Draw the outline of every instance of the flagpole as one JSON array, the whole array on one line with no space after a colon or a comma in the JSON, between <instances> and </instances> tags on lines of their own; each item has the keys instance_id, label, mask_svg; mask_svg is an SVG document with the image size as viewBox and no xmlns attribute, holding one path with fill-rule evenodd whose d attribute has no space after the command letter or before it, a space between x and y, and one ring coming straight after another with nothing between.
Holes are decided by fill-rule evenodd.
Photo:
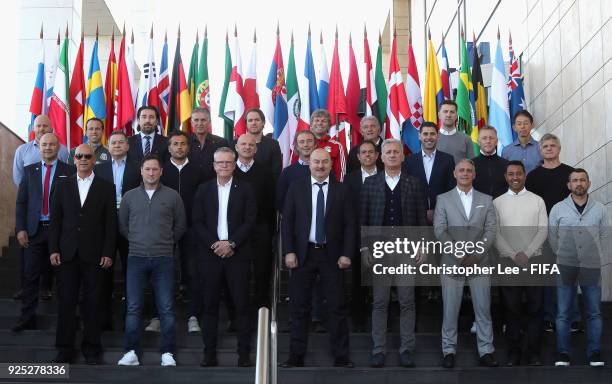
<instances>
[{"instance_id":1,"label":"flagpole","mask_svg":"<svg viewBox=\"0 0 612 384\"><path fill-rule=\"evenodd\" d=\"M66 139L67 149L69 153L71 149L70 144L71 133L70 132L70 118L69 101L70 101L69 97L66 99L66 103L67 113L65 113L66 123ZM65 39L68 39L68 23L66 23L65 35ZM69 79L69 69L67 66L66 71ZM68 88L66 91L69 93ZM69 67L69 62L68 65Z\"/></svg>"}]
</instances>

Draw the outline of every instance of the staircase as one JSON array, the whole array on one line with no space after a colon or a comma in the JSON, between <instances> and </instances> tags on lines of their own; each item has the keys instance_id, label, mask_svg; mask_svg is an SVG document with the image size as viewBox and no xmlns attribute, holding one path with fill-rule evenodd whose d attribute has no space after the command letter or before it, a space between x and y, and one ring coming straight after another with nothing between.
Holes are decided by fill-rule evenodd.
<instances>
[{"instance_id":1,"label":"staircase","mask_svg":"<svg viewBox=\"0 0 612 384\"><path fill-rule=\"evenodd\" d=\"M334 368L329 346L329 334L311 333L309 339L309 351L304 368L279 369L278 382L283 384L302 383L369 383L514 383L519 382L550 383L612 383L612 331L606 325L612 325L612 307L606 302L603 307L604 328L602 357L609 363L603 370L587 367L585 354L586 338L584 334L574 335L572 340L575 352L572 358L572 366L568 368L555 368L553 364L555 356L555 344L554 333L544 333L542 350L543 367L505 367L507 348L501 330L501 309L495 299L492 310L494 319L496 356L503 367L491 369L478 367L475 336L468 331L471 325L471 307L467 301L461 310L456 368L451 370L441 368L440 334L441 324L441 302L417 303L417 335L415 360L417 369L398 368L399 326L398 308L392 304L388 337L387 368L370 369L371 338L369 333L350 333L351 360L356 364L353 370ZM143 353L140 367L119 367L115 365L123 353L123 324L121 320L123 302L118 298L114 300L115 316L114 330L103 333L104 365L93 367L84 365L80 355L70 369L70 382L91 383L190 383L198 382L233 384L253 383L255 375L255 368L236 368L236 335L225 332L226 317L223 308L219 329L220 334L218 355L220 367L203 369L199 365L202 355L203 344L200 334L188 334L186 330L186 305L177 300L177 367L163 368L159 366L159 335L143 331L141 342ZM0 260L0 328L0 363L50 362L56 354L54 347L56 319L56 300L39 302L38 330L14 333L10 330L19 316L21 303L10 298L19 285L19 263L20 251L13 237L8 246L3 248ZM278 306L279 330L278 361L282 362L288 357L289 343L286 291L287 275L282 273L281 302ZM256 335L253 331L252 351L256 350L255 341ZM117 267L117 280L122 277ZM25 378L13 382L28 382Z\"/></svg>"}]
</instances>

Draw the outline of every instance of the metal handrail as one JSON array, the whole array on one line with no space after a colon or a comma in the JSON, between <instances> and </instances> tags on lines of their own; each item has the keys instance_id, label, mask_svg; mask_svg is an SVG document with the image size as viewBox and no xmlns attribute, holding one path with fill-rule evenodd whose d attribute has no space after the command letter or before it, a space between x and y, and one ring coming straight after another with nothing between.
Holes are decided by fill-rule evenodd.
<instances>
[{"instance_id":1,"label":"metal handrail","mask_svg":"<svg viewBox=\"0 0 612 384\"><path fill-rule=\"evenodd\" d=\"M269 375L269 330L268 326L269 320L269 309L265 307L260 307L258 314L258 322L257 345L256 367L255 374L255 384L267 384Z\"/></svg>"},{"instance_id":2,"label":"metal handrail","mask_svg":"<svg viewBox=\"0 0 612 384\"><path fill-rule=\"evenodd\" d=\"M276 252L274 260L275 260L273 274L273 287L271 307L270 337L271 335L270 352L271 355L270 360L271 367L270 384L277 384L278 372L278 339L277 306L280 299L280 280L282 261L282 253L281 249L282 243L279 229L278 234ZM279 224L281 219L279 217Z\"/></svg>"}]
</instances>

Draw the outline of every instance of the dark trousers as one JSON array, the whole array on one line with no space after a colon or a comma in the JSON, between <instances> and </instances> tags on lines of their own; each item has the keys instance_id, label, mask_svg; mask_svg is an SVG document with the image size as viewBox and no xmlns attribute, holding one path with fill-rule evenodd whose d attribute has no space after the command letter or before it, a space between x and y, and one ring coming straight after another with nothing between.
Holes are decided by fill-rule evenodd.
<instances>
[{"instance_id":1,"label":"dark trousers","mask_svg":"<svg viewBox=\"0 0 612 384\"><path fill-rule=\"evenodd\" d=\"M22 308L21 319L25 321L35 318L39 297L39 293L40 283L44 276L51 271L51 276L54 276L51 267L48 248L48 226L39 225L36 235L29 239L29 246L23 250L22 260L23 264L22 295Z\"/></svg>"},{"instance_id":2,"label":"dark trousers","mask_svg":"<svg viewBox=\"0 0 612 384\"><path fill-rule=\"evenodd\" d=\"M351 284L351 313L353 324L360 326L364 326L367 306L366 302L367 292L367 287L362 286L361 279L361 256L358 249L354 254L355 256L352 261L351 268L352 279Z\"/></svg>"},{"instance_id":3,"label":"dark trousers","mask_svg":"<svg viewBox=\"0 0 612 384\"><path fill-rule=\"evenodd\" d=\"M329 332L332 354L337 359L348 358L349 345L347 313L344 291L344 277L343 272L337 265L337 256L328 254L326 249L316 249L310 246L304 263L291 271L289 283L291 326L290 351L291 356L303 358L307 351L308 335L308 329L311 307L312 291L318 273L320 279L318 283L322 285L322 292L327 303L327 328Z\"/></svg>"},{"instance_id":4,"label":"dark trousers","mask_svg":"<svg viewBox=\"0 0 612 384\"><path fill-rule=\"evenodd\" d=\"M506 327L505 334L508 344L510 350L520 351L521 347L521 317L523 305L523 292L526 298L527 326L527 331L528 353L532 354L539 355L543 323L543 287L535 286L516 287L510 286L501 286L501 293L504 305L505 321Z\"/></svg>"},{"instance_id":5,"label":"dark trousers","mask_svg":"<svg viewBox=\"0 0 612 384\"><path fill-rule=\"evenodd\" d=\"M254 231L252 239L254 284L254 304L255 308L266 307L270 307L270 296L271 276L273 264L272 241L270 226L266 221L262 223L258 223Z\"/></svg>"},{"instance_id":6,"label":"dark trousers","mask_svg":"<svg viewBox=\"0 0 612 384\"><path fill-rule=\"evenodd\" d=\"M238 345L237 352L241 355L250 353L249 298L248 294L250 267L250 262L246 255L236 255L223 259L217 256L208 249L204 255L200 255L200 270L204 271L201 281L204 301L203 310L203 339L206 353L215 353L217 348L217 338L220 298L224 279L227 283L227 291L230 295L235 308L234 323L236 327L238 338Z\"/></svg>"},{"instance_id":7,"label":"dark trousers","mask_svg":"<svg viewBox=\"0 0 612 384\"><path fill-rule=\"evenodd\" d=\"M102 269L97 263L87 263L80 260L77 255L72 261L64 261L56 268L57 284L58 311L56 341L56 347L60 352L71 353L74 347L76 328L76 312L79 296L79 289L82 283L82 294L81 311L84 329L83 333L81 349L84 355L89 356L101 353L99 310L100 284Z\"/></svg>"},{"instance_id":8,"label":"dark trousers","mask_svg":"<svg viewBox=\"0 0 612 384\"><path fill-rule=\"evenodd\" d=\"M198 319L201 314L203 301L201 289L200 288L199 275L203 271L199 271L198 262L198 249L199 245L190 227L179 243L180 253L181 283L186 285L187 289L187 295L189 299L189 308L188 317L194 316Z\"/></svg>"},{"instance_id":9,"label":"dark trousers","mask_svg":"<svg viewBox=\"0 0 612 384\"><path fill-rule=\"evenodd\" d=\"M108 329L112 328L113 320L113 299L112 301L115 280L114 276L117 260L119 259L115 258L113 265L109 268L101 271L100 284L100 306L99 311L100 321L102 329ZM117 251L119 254L122 265L123 283L123 290L125 293L125 288L127 265L128 242L122 235L118 233L116 238L117 240Z\"/></svg>"}]
</instances>

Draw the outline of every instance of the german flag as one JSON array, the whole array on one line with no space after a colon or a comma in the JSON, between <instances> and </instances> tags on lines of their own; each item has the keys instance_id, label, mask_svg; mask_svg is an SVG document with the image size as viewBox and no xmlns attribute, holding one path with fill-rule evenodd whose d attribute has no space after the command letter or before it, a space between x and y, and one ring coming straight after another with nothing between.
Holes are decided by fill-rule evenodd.
<instances>
[{"instance_id":1,"label":"german flag","mask_svg":"<svg viewBox=\"0 0 612 384\"><path fill-rule=\"evenodd\" d=\"M192 111L192 101L189 94L180 52L180 29L179 27L171 81L170 100L166 134L170 134L174 131L183 131L189 133L191 132L190 123L190 119Z\"/></svg>"}]
</instances>

